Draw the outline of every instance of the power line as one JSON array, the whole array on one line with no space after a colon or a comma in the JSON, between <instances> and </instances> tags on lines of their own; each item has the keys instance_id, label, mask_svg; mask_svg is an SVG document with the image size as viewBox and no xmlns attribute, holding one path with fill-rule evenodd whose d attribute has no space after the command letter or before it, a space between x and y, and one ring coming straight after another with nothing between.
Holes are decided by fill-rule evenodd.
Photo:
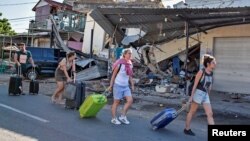
<instances>
[{"instance_id":1,"label":"power line","mask_svg":"<svg viewBox=\"0 0 250 141\"><path fill-rule=\"evenodd\" d=\"M16 23L25 22L29 22L29 20L25 19L20 19L22 20L9 21L11 23Z\"/></svg>"},{"instance_id":2,"label":"power line","mask_svg":"<svg viewBox=\"0 0 250 141\"><path fill-rule=\"evenodd\" d=\"M38 3L36 2L27 2L25 3L19 3L5 4L0 4L0 6L11 6L24 5Z\"/></svg>"},{"instance_id":3,"label":"power line","mask_svg":"<svg viewBox=\"0 0 250 141\"><path fill-rule=\"evenodd\" d=\"M8 19L8 21L12 21L17 20L27 19L35 17L36 16L31 16L27 17L23 17L19 18ZM45 15L44 14L44 16L45 16Z\"/></svg>"}]
</instances>

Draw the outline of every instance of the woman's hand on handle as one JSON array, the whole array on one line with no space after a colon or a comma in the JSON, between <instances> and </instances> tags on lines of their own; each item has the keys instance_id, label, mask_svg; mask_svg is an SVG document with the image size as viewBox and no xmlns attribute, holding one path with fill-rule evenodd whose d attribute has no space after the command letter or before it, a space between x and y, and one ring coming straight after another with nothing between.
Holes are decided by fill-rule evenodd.
<instances>
[{"instance_id":1,"label":"woman's hand on handle","mask_svg":"<svg viewBox=\"0 0 250 141\"><path fill-rule=\"evenodd\" d=\"M188 101L190 104L193 100L193 96L190 96L189 100Z\"/></svg>"},{"instance_id":2,"label":"woman's hand on handle","mask_svg":"<svg viewBox=\"0 0 250 141\"><path fill-rule=\"evenodd\" d=\"M69 76L67 79L67 82L72 82L73 81Z\"/></svg>"},{"instance_id":3,"label":"woman's hand on handle","mask_svg":"<svg viewBox=\"0 0 250 141\"><path fill-rule=\"evenodd\" d=\"M111 92L112 90L112 86L109 86L107 89L107 91Z\"/></svg>"},{"instance_id":4,"label":"woman's hand on handle","mask_svg":"<svg viewBox=\"0 0 250 141\"><path fill-rule=\"evenodd\" d=\"M132 92L136 91L135 90L135 89L134 85L131 86Z\"/></svg>"}]
</instances>

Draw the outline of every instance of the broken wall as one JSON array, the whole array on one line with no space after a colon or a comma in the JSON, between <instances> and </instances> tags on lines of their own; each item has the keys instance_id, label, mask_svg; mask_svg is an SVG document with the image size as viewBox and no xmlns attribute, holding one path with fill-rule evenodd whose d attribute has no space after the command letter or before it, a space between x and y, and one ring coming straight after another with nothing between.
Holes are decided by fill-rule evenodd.
<instances>
[{"instance_id":1,"label":"broken wall","mask_svg":"<svg viewBox=\"0 0 250 141\"><path fill-rule=\"evenodd\" d=\"M231 50L232 56L231 54L231 58L224 58L227 56L222 54L229 51L225 50L226 51L220 51L220 54L215 50L215 39L222 38L249 38L250 34L249 30L250 28L250 24L244 24L240 25L228 26L212 29L207 31L208 34L200 33L200 69L202 66L202 58L204 54L209 54L217 56L217 62L216 68L214 71L214 83L213 90L232 93L241 93L248 94L249 92L248 88L249 84L249 72L245 68L249 67L249 60L238 60L242 56L249 53L250 45L248 49L240 48L244 50L238 51L237 52L237 48L230 47L228 50ZM180 50L185 48L185 38L177 40L175 40L168 43L162 45L160 48L166 52L164 53L158 50L154 50L154 52L157 62L159 62L170 57L178 52L179 47L184 46ZM235 61L231 61L230 63L225 63L225 60L229 60L236 56ZM235 52L243 53L244 54L235 55ZM192 44L195 40L191 39L190 44ZM234 40L229 41L235 45ZM236 67L239 70L234 71ZM193 35L194 38L197 35ZM218 58L218 53L220 56ZM240 65L243 67L238 67Z\"/></svg>"},{"instance_id":2,"label":"broken wall","mask_svg":"<svg viewBox=\"0 0 250 141\"><path fill-rule=\"evenodd\" d=\"M91 40L91 30L94 29L93 38L93 54L98 55L99 55L102 50L103 50L104 46L105 36L105 32L99 24L94 21L92 17L88 13L86 21L86 24L84 34L84 38L82 50L83 53L90 54Z\"/></svg>"},{"instance_id":3,"label":"broken wall","mask_svg":"<svg viewBox=\"0 0 250 141\"><path fill-rule=\"evenodd\" d=\"M200 59L205 53L212 54L213 54L213 46L214 44L213 39L216 37L233 37L250 36L249 30L250 28L250 24L247 24L243 25L228 26L217 28L210 30L207 31L208 34L200 33L199 38L200 43L201 41L200 57L201 55ZM161 51L157 49L154 50L155 58L156 62L158 63L171 57L181 52L185 51L186 47L186 38L183 38L179 39L174 39L173 41L163 44L159 45L159 48L163 51ZM194 38L197 39L197 34L191 36L192 38L189 38L189 48L199 43L197 40L191 39Z\"/></svg>"}]
</instances>

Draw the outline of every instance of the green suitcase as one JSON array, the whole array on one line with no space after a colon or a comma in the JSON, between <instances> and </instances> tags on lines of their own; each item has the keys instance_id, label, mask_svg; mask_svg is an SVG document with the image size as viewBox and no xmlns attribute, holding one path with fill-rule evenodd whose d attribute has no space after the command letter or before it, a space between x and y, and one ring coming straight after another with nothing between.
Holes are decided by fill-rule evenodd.
<instances>
[{"instance_id":1,"label":"green suitcase","mask_svg":"<svg viewBox=\"0 0 250 141\"><path fill-rule=\"evenodd\" d=\"M107 101L107 99L105 95L99 94L93 94L89 96L88 96L81 106L79 110L80 114L81 119L82 118L87 117L95 117L100 110L106 105Z\"/></svg>"}]
</instances>

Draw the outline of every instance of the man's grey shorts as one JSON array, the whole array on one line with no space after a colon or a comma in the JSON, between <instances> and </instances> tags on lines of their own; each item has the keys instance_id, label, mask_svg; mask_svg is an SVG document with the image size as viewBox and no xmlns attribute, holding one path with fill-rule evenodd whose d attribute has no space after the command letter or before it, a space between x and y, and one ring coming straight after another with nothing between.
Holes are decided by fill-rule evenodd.
<instances>
[{"instance_id":1,"label":"man's grey shorts","mask_svg":"<svg viewBox=\"0 0 250 141\"><path fill-rule=\"evenodd\" d=\"M114 83L113 90L113 96L115 100L119 100L127 96L133 96L131 95L131 91L129 87L130 86L122 86L115 84Z\"/></svg>"},{"instance_id":2,"label":"man's grey shorts","mask_svg":"<svg viewBox=\"0 0 250 141\"><path fill-rule=\"evenodd\" d=\"M193 101L199 104L207 103L208 105L210 103L210 99L208 93L205 92L198 89L197 88L193 97Z\"/></svg>"}]
</instances>

